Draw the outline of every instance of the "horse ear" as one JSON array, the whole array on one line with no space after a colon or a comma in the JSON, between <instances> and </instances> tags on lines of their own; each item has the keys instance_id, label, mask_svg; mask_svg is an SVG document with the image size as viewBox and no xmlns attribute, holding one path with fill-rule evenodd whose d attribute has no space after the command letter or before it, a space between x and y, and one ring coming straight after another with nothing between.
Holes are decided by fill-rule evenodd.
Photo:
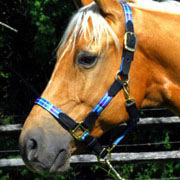
<instances>
[{"instance_id":1,"label":"horse ear","mask_svg":"<svg viewBox=\"0 0 180 180\"><path fill-rule=\"evenodd\" d=\"M85 6L93 2L95 0L81 0L82 4Z\"/></svg>"},{"instance_id":2,"label":"horse ear","mask_svg":"<svg viewBox=\"0 0 180 180\"><path fill-rule=\"evenodd\" d=\"M120 13L119 10L119 4L118 0L95 0L96 3L103 12L105 15L115 15Z\"/></svg>"},{"instance_id":3,"label":"horse ear","mask_svg":"<svg viewBox=\"0 0 180 180\"><path fill-rule=\"evenodd\" d=\"M79 8L83 6L85 6L93 2L95 0L73 0L74 3L77 8Z\"/></svg>"}]
</instances>

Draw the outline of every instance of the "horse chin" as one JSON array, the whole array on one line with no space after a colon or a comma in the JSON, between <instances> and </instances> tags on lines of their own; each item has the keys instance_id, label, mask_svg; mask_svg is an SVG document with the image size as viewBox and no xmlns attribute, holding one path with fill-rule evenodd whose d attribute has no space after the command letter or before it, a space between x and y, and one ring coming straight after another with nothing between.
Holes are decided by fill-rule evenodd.
<instances>
[{"instance_id":1,"label":"horse chin","mask_svg":"<svg viewBox=\"0 0 180 180\"><path fill-rule=\"evenodd\" d=\"M62 152L60 152L50 168L49 171L50 174L64 174L69 169L70 165L70 157L66 158L67 159L63 162L61 161L62 157L63 155L64 157L64 153Z\"/></svg>"},{"instance_id":2,"label":"horse chin","mask_svg":"<svg viewBox=\"0 0 180 180\"><path fill-rule=\"evenodd\" d=\"M24 160L25 163L29 170L30 169L32 171L41 175L51 175L60 174L64 174L69 170L70 164L70 155L67 159L66 157L62 162L62 156L66 156L64 152L60 152L57 156L52 162L51 165L41 162L37 160L36 162L32 161L34 162Z\"/></svg>"},{"instance_id":3,"label":"horse chin","mask_svg":"<svg viewBox=\"0 0 180 180\"><path fill-rule=\"evenodd\" d=\"M53 169L53 172L51 168L50 170L50 174L61 174L61 175L66 173L69 169L70 168L70 164L71 163L67 162L65 164L56 170L57 169Z\"/></svg>"},{"instance_id":4,"label":"horse chin","mask_svg":"<svg viewBox=\"0 0 180 180\"><path fill-rule=\"evenodd\" d=\"M70 167L70 160L67 160L65 164L58 166L58 163L53 164L51 167L46 167L42 164L41 163L37 164L36 162L36 165L32 164L26 163L27 168L30 170L43 176L44 175L50 175L48 176L55 175L61 175L65 174L69 169Z\"/></svg>"}]
</instances>

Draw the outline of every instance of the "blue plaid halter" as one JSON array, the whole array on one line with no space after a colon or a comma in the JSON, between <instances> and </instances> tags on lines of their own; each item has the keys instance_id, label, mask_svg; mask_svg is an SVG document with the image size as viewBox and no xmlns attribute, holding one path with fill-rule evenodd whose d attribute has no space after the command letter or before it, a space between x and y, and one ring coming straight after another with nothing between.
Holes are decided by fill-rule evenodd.
<instances>
[{"instance_id":1,"label":"blue plaid halter","mask_svg":"<svg viewBox=\"0 0 180 180\"><path fill-rule=\"evenodd\" d=\"M119 71L117 72L115 80L109 89L102 98L87 116L82 123L78 123L69 117L69 116L42 97L36 99L35 103L43 108L52 114L63 127L70 132L73 137L79 141L82 141L87 147L93 151L103 159L111 149L112 150L125 136L136 124L139 119L138 111L136 107L135 101L129 96L128 91L129 76L129 72L130 66L134 56L134 52L136 48L136 37L134 33L132 14L131 8L125 3L120 2L124 10L125 18L125 26L126 30L124 42L124 46L121 66ZM124 90L126 99L126 108L130 119L127 127L118 139L114 141L111 148L105 149L99 144L96 138L90 135L89 131L93 128L95 121L111 101L122 88ZM128 77L126 81L122 81L120 78L121 76ZM82 135L78 136L75 132L80 130L82 131Z\"/></svg>"}]
</instances>

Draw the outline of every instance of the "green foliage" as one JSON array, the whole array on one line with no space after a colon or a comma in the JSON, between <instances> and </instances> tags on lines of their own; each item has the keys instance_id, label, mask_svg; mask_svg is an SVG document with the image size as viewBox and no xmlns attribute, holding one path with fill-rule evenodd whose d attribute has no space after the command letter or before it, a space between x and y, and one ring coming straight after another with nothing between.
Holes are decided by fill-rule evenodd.
<instances>
[{"instance_id":1,"label":"green foliage","mask_svg":"<svg viewBox=\"0 0 180 180\"><path fill-rule=\"evenodd\" d=\"M179 177L180 163L170 162L167 163L163 162L155 162L153 163L141 163L121 164L117 164L114 166L115 168L124 179L142 180L146 179L147 180L149 179L150 180L154 178L168 178ZM93 165L91 168L91 172L95 174L95 177L100 177L103 179L107 179L112 178L113 180L113 176L109 174L109 177L108 174L108 168L104 166L97 165Z\"/></svg>"},{"instance_id":2,"label":"green foliage","mask_svg":"<svg viewBox=\"0 0 180 180\"><path fill-rule=\"evenodd\" d=\"M11 116L7 116L0 118L0 125L7 125L12 123L13 121L13 117Z\"/></svg>"},{"instance_id":3,"label":"green foliage","mask_svg":"<svg viewBox=\"0 0 180 180\"><path fill-rule=\"evenodd\" d=\"M6 80L9 76L9 74L5 72L2 64L0 64L0 78L5 78ZM5 38L1 35L0 36L0 48L1 50L4 46L5 42ZM2 53L2 52L1 51L1 53Z\"/></svg>"},{"instance_id":4,"label":"green foliage","mask_svg":"<svg viewBox=\"0 0 180 180\"><path fill-rule=\"evenodd\" d=\"M5 170L1 170L0 168L0 180L13 180L17 178L19 180L49 180L49 179L54 180L68 180L75 179L75 175L73 169L69 170L69 173L68 173L64 175L51 175L45 174L41 175L33 173L29 170L26 168L9 168Z\"/></svg>"},{"instance_id":5,"label":"green foliage","mask_svg":"<svg viewBox=\"0 0 180 180\"><path fill-rule=\"evenodd\" d=\"M169 150L170 148L171 150L171 144L167 143L170 141L169 132L167 130L165 137L164 143L166 143L164 145L165 149Z\"/></svg>"},{"instance_id":6,"label":"green foliage","mask_svg":"<svg viewBox=\"0 0 180 180\"><path fill-rule=\"evenodd\" d=\"M5 73L3 68L1 64L0 67L0 78L8 79L7 78L9 77L8 73Z\"/></svg>"},{"instance_id":7,"label":"green foliage","mask_svg":"<svg viewBox=\"0 0 180 180\"><path fill-rule=\"evenodd\" d=\"M0 176L0 180L10 180L8 172L7 174L2 176L1 178ZM4 171L0 170L0 175L4 173L2 172Z\"/></svg>"},{"instance_id":8,"label":"green foliage","mask_svg":"<svg viewBox=\"0 0 180 180\"><path fill-rule=\"evenodd\" d=\"M45 57L50 56L48 55L52 53L48 50L51 50L57 46L58 42L60 39L61 33L60 35L58 34L62 32L57 32L61 26L61 19L63 14L66 14L66 16L70 16L73 11L74 7L72 5L69 1L65 2L66 1L48 0L43 1L37 0L28 0L27 3L30 15L32 19L32 25L33 23L35 30L36 28L36 33L34 37L34 51L42 57ZM65 28L64 25L61 27ZM62 31L62 29L59 30ZM59 37L56 36L59 35Z\"/></svg>"},{"instance_id":9,"label":"green foliage","mask_svg":"<svg viewBox=\"0 0 180 180\"><path fill-rule=\"evenodd\" d=\"M32 106L32 99L39 96L47 83L55 63L55 50L67 24L69 18L76 9L70 0L63 1L51 0L46 0L42 1L38 0L32 0L22 1L16 0L12 2L11 1L1 0L0 3L0 12L1 10L0 18L5 23L17 29L19 33L16 33L0 25L0 57L1 61L0 66L0 97L4 98L0 102L0 115L15 114L26 114ZM20 97L26 97L26 100L22 98Z\"/></svg>"}]
</instances>

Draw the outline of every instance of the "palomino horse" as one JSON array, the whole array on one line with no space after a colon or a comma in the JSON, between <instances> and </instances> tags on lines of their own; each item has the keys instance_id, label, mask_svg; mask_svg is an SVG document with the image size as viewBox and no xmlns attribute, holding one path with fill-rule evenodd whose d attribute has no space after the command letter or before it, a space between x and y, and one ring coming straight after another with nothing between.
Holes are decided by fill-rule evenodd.
<instances>
[{"instance_id":1,"label":"palomino horse","mask_svg":"<svg viewBox=\"0 0 180 180\"><path fill-rule=\"evenodd\" d=\"M84 6L73 17L62 39L57 55L57 62L51 78L42 96L77 122L81 122L99 101L110 87L121 64L125 27L124 13L121 4L116 0L95 0L94 2L87 0L83 2ZM165 106L178 115L180 114L180 37L180 4L175 1L160 3L149 0L139 0L137 1L127 1L127 4L132 8L134 28L137 39L137 45L130 71L130 95L136 99L136 108ZM20 147L23 159L29 168L38 171L44 171L52 173L61 173L66 171L69 167L71 155L77 153L84 148L81 143L78 143L71 135L50 113L39 106L35 105L29 115L24 125L20 138ZM90 135L97 138L107 131L111 128L123 122L128 121L129 117L125 107L125 97L123 91L120 91L113 99L106 108L100 115L90 131Z\"/></svg>"}]
</instances>

